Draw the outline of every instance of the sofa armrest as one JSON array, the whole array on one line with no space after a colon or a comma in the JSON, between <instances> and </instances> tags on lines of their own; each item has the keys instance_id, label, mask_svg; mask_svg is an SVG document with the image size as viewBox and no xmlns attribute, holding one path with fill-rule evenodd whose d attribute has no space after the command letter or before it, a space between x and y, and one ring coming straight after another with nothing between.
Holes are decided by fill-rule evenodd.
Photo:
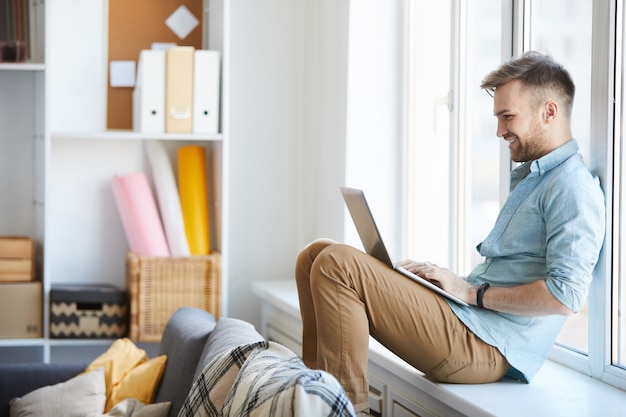
<instances>
[{"instance_id":1,"label":"sofa armrest","mask_svg":"<svg viewBox=\"0 0 626 417\"><path fill-rule=\"evenodd\" d=\"M77 375L86 369L87 364L77 363L62 363L57 364L41 363L22 363L18 364L0 364L0 417L9 417L9 401L14 398L23 396L38 388L63 382Z\"/></svg>"}]
</instances>

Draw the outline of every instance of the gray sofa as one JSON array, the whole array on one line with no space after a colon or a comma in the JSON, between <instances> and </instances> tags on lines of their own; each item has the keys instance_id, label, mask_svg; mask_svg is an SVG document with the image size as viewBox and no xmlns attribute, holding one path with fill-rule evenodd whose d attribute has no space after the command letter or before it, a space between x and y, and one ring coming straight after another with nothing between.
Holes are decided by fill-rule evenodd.
<instances>
[{"instance_id":1,"label":"gray sofa","mask_svg":"<svg viewBox=\"0 0 626 417\"><path fill-rule=\"evenodd\" d=\"M161 382L155 397L155 402L171 402L169 417L177 416L194 381L208 363L220 352L239 345L263 341L262 337L251 324L244 321L225 317L216 322L211 314L202 310L193 308L180 308L170 319L164 331L159 348L159 355L165 354L168 358ZM22 396L40 387L54 384L65 381L84 371L87 364L80 363L58 364L28 363L30 364L0 364L0 417L9 417L9 401L13 398Z\"/></svg>"}]
</instances>

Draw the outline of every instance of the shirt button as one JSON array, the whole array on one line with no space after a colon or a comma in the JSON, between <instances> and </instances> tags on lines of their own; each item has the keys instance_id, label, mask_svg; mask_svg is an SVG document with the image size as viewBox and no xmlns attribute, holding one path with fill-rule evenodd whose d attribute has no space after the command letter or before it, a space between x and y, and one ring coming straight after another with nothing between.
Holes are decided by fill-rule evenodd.
<instances>
[{"instance_id":1,"label":"shirt button","mask_svg":"<svg viewBox=\"0 0 626 417\"><path fill-rule=\"evenodd\" d=\"M491 264L492 260L491 258L487 258L486 261L487 264Z\"/></svg>"}]
</instances>

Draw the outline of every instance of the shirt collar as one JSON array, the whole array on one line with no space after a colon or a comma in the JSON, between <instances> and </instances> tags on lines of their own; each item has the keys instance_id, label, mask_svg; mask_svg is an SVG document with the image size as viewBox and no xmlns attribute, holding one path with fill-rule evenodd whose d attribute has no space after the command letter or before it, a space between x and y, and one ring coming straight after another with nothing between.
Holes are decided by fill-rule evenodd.
<instances>
[{"instance_id":1,"label":"shirt collar","mask_svg":"<svg viewBox=\"0 0 626 417\"><path fill-rule=\"evenodd\" d=\"M530 171L534 172L537 171L540 176L544 174L565 161L578 152L579 148L576 139L571 139L551 152L538 159L531 162Z\"/></svg>"},{"instance_id":2,"label":"shirt collar","mask_svg":"<svg viewBox=\"0 0 626 417\"><path fill-rule=\"evenodd\" d=\"M532 172L538 173L538 175L542 175L563 162L578 152L579 147L575 139L570 140L546 155L536 160L523 163L514 169L511 173L510 190L512 191L517 185L517 184Z\"/></svg>"}]
</instances>

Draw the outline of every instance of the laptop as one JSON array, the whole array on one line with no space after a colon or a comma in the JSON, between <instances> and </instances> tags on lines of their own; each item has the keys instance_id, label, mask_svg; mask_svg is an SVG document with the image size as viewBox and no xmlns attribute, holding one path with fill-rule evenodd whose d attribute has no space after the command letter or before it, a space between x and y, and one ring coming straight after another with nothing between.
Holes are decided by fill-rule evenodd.
<instances>
[{"instance_id":1,"label":"laptop","mask_svg":"<svg viewBox=\"0 0 626 417\"><path fill-rule=\"evenodd\" d=\"M461 305L468 306L468 304L429 281L392 262L385 247L364 194L363 190L345 187L340 187L345 202L356 228L365 250L367 254L374 257L395 270L412 280L453 301Z\"/></svg>"}]
</instances>

